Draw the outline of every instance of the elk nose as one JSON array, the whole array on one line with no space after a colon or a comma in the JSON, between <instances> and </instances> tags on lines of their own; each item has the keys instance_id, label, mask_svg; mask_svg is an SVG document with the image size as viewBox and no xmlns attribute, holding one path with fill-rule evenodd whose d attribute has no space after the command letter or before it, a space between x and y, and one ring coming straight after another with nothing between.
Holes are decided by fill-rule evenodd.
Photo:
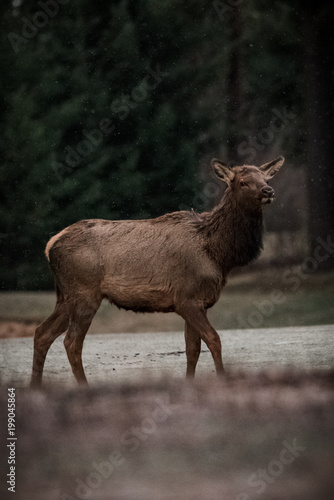
<instances>
[{"instance_id":1,"label":"elk nose","mask_svg":"<svg viewBox=\"0 0 334 500\"><path fill-rule=\"evenodd\" d=\"M265 197L272 198L274 197L274 191L272 187L268 186L267 186L262 189L262 193Z\"/></svg>"}]
</instances>

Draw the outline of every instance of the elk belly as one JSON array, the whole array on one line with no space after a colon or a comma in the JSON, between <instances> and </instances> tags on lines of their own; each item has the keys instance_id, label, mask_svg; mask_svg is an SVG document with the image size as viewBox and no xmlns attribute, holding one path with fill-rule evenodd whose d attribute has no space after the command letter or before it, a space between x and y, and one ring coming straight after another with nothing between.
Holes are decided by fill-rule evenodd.
<instances>
[{"instance_id":1,"label":"elk belly","mask_svg":"<svg viewBox=\"0 0 334 500\"><path fill-rule=\"evenodd\" d=\"M129 281L125 281L124 278L120 279L115 277L105 279L101 289L103 296L109 300L111 304L115 304L117 307L138 312L171 312L175 311L174 302L174 295L170 286L156 286L152 284L137 280Z\"/></svg>"}]
</instances>

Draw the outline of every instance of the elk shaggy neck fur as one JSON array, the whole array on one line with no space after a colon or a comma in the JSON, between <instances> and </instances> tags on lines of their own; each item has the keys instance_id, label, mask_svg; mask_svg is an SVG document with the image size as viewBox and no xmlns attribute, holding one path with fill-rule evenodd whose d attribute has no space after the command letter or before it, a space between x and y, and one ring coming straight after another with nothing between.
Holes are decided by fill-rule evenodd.
<instances>
[{"instance_id":1,"label":"elk shaggy neck fur","mask_svg":"<svg viewBox=\"0 0 334 500\"><path fill-rule=\"evenodd\" d=\"M262 210L248 211L243 207L238 205L234 199L230 187L225 192L224 196L220 204L211 211L203 213L198 217L197 228L198 234L202 235L204 242L204 247L208 254L219 266L224 276L232 269L237 266L244 266L253 261L258 257L263 247L263 235L264 227Z\"/></svg>"}]
</instances>

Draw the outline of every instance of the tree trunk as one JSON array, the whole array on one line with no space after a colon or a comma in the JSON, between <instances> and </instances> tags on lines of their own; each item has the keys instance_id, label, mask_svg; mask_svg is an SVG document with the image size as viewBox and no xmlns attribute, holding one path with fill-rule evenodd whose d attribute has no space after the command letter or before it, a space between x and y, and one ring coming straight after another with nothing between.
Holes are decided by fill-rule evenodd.
<instances>
[{"instance_id":1,"label":"tree trunk","mask_svg":"<svg viewBox=\"0 0 334 500\"><path fill-rule=\"evenodd\" d=\"M241 101L242 97L241 70L242 65L241 46L242 14L241 8L237 7L233 7L229 13L229 44L231 48L229 56L229 68L228 79L227 96L228 100L227 104L228 120L231 125L229 128L227 140L228 140L228 157L231 159L237 160L238 151L237 150L240 139L238 135L241 125Z\"/></svg>"},{"instance_id":2,"label":"tree trunk","mask_svg":"<svg viewBox=\"0 0 334 500\"><path fill-rule=\"evenodd\" d=\"M308 224L310 257L317 259L317 249L321 240L327 242L327 247L321 253L327 252L328 256L317 265L317 270L334 269L334 247L332 253L328 250L328 239L334 243L333 233L334 217L334 150L333 87L331 47L332 39L331 6L330 2L323 2L319 6L306 2L304 6L303 33L305 52L305 102L307 137L307 174L309 205ZM310 266L314 268L314 260L310 260Z\"/></svg>"}]
</instances>

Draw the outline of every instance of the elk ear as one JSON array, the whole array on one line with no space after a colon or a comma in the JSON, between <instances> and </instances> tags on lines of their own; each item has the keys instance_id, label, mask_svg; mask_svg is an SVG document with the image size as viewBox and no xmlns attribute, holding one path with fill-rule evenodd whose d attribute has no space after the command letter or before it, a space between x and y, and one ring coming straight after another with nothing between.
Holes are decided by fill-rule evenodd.
<instances>
[{"instance_id":1,"label":"elk ear","mask_svg":"<svg viewBox=\"0 0 334 500\"><path fill-rule=\"evenodd\" d=\"M260 167L259 167L261 171L265 174L266 178L269 179L273 177L279 170L283 164L285 160L284 156L279 156L279 157L272 161L264 164Z\"/></svg>"},{"instance_id":2,"label":"elk ear","mask_svg":"<svg viewBox=\"0 0 334 500\"><path fill-rule=\"evenodd\" d=\"M222 180L229 185L234 178L235 174L231 168L229 167L224 163L217 159L212 159L211 164L214 171L217 177Z\"/></svg>"}]
</instances>

